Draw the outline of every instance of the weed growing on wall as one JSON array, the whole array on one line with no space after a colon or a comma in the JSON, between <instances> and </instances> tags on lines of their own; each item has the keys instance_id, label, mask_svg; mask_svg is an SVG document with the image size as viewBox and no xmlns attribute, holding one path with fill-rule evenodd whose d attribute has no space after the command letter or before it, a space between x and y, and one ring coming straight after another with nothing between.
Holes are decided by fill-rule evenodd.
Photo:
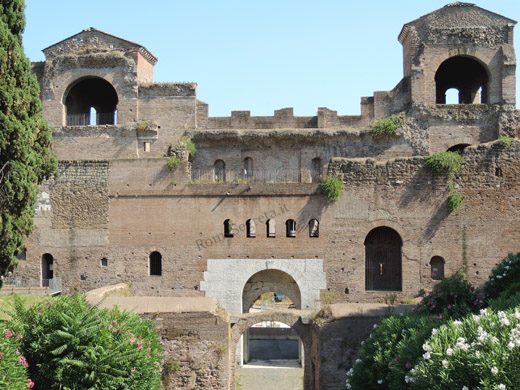
<instances>
[{"instance_id":1,"label":"weed growing on wall","mask_svg":"<svg viewBox=\"0 0 520 390\"><path fill-rule=\"evenodd\" d=\"M462 164L462 158L460 154L456 152L452 152L448 151L432 155L425 158L425 166L431 171L437 174L447 174L447 186L450 191L447 204L449 212L458 212L463 202L464 196L454 191L454 187L453 180L457 172L460 171Z\"/></svg>"},{"instance_id":2,"label":"weed growing on wall","mask_svg":"<svg viewBox=\"0 0 520 390\"><path fill-rule=\"evenodd\" d=\"M509 137L505 136L502 136L498 138L495 143L500 147L502 148L506 148L512 145L513 139Z\"/></svg>"},{"instance_id":3,"label":"weed growing on wall","mask_svg":"<svg viewBox=\"0 0 520 390\"><path fill-rule=\"evenodd\" d=\"M374 133L377 135L391 135L395 134L397 130L406 120L406 116L402 113L401 114L393 115L389 117L376 120L373 125Z\"/></svg>"},{"instance_id":4,"label":"weed growing on wall","mask_svg":"<svg viewBox=\"0 0 520 390\"><path fill-rule=\"evenodd\" d=\"M334 204L342 196L343 190L343 183L339 178L331 176L327 176L321 183L321 189L327 200L330 204Z\"/></svg>"},{"instance_id":5,"label":"weed growing on wall","mask_svg":"<svg viewBox=\"0 0 520 390\"><path fill-rule=\"evenodd\" d=\"M448 209L451 213L455 213L455 214L459 211L464 199L464 195L461 194L453 191L449 195L447 203Z\"/></svg>"},{"instance_id":6,"label":"weed growing on wall","mask_svg":"<svg viewBox=\"0 0 520 390\"><path fill-rule=\"evenodd\" d=\"M176 169L180 163L180 159L176 156L170 156L167 162L167 165L169 169L173 171L176 170Z\"/></svg>"},{"instance_id":7,"label":"weed growing on wall","mask_svg":"<svg viewBox=\"0 0 520 390\"><path fill-rule=\"evenodd\" d=\"M182 137L181 141L186 145L186 150L187 148L188 153L194 156L196 152L196 147L192 140L188 137Z\"/></svg>"}]
</instances>

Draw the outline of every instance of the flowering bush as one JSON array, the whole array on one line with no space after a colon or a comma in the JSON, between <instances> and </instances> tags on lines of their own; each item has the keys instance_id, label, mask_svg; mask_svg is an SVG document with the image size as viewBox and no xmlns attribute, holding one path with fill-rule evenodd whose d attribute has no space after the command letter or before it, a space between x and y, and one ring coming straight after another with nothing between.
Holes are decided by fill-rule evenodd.
<instances>
[{"instance_id":1,"label":"flowering bush","mask_svg":"<svg viewBox=\"0 0 520 390\"><path fill-rule=\"evenodd\" d=\"M17 334L11 329L6 328L2 322L0 322L0 389L11 389L15 390L31 388L34 386L33 380L27 378L27 368L28 364L25 358L20 352L19 346L20 340L24 337L20 334Z\"/></svg>"},{"instance_id":2,"label":"flowering bush","mask_svg":"<svg viewBox=\"0 0 520 390\"><path fill-rule=\"evenodd\" d=\"M474 313L484 307L484 296L480 293L476 291L466 279L464 274L458 273L450 277L442 279L439 283L435 285L432 291L427 295L423 299L416 309L420 313L428 313L426 314L453 318L459 318L467 314Z\"/></svg>"},{"instance_id":3,"label":"flowering bush","mask_svg":"<svg viewBox=\"0 0 520 390\"><path fill-rule=\"evenodd\" d=\"M360 358L356 362L355 366L347 374L347 388L362 389L401 389L405 377L412 366L416 364L423 352L422 346L426 338L430 336L433 328L440 326L446 319L417 315L394 315L383 321L382 325L377 327L370 337L363 342Z\"/></svg>"},{"instance_id":4,"label":"flowering bush","mask_svg":"<svg viewBox=\"0 0 520 390\"><path fill-rule=\"evenodd\" d=\"M410 372L406 379L412 389L475 389L479 388L492 389L520 389L520 318L520 313L517 309L495 313L489 310L483 309L480 314L467 316L463 321L452 321L440 327L423 346L424 354L421 360Z\"/></svg>"},{"instance_id":5,"label":"flowering bush","mask_svg":"<svg viewBox=\"0 0 520 390\"><path fill-rule=\"evenodd\" d=\"M15 303L12 326L25 335L19 346L30 364L29 371L39 389L158 389L160 385L162 365L161 349L152 321L143 321L136 315L114 309L110 311L100 309L87 303L83 297L77 296L61 296L55 299L36 304L26 310L20 302Z\"/></svg>"},{"instance_id":6,"label":"flowering bush","mask_svg":"<svg viewBox=\"0 0 520 390\"><path fill-rule=\"evenodd\" d=\"M516 254L517 255L510 254L493 270L489 279L484 286L484 293L487 299L496 299L514 283L520 281L520 253Z\"/></svg>"}]
</instances>

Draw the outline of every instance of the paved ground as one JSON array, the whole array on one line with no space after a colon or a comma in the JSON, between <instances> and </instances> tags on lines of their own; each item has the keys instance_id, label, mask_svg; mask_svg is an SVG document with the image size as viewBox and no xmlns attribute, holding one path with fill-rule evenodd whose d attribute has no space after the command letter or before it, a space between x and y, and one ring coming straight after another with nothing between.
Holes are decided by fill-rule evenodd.
<instances>
[{"instance_id":1,"label":"paved ground","mask_svg":"<svg viewBox=\"0 0 520 390\"><path fill-rule=\"evenodd\" d=\"M291 360L271 360L267 361L255 360L241 367L237 367L237 377L241 386L236 388L242 390L303 390L303 369L297 361Z\"/></svg>"}]
</instances>

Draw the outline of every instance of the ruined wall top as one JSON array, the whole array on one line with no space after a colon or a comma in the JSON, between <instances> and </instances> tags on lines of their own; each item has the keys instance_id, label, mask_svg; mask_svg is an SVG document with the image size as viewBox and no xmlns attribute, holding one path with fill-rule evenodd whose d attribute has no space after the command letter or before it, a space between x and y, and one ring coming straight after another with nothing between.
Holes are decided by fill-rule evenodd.
<instances>
[{"instance_id":1,"label":"ruined wall top","mask_svg":"<svg viewBox=\"0 0 520 390\"><path fill-rule=\"evenodd\" d=\"M413 29L422 42L432 45L449 45L474 44L492 47L506 43L512 44L512 37L510 33L517 22L513 20L492 12L488 11L470 3L454 2L404 25L398 39L402 44L408 31Z\"/></svg>"}]
</instances>

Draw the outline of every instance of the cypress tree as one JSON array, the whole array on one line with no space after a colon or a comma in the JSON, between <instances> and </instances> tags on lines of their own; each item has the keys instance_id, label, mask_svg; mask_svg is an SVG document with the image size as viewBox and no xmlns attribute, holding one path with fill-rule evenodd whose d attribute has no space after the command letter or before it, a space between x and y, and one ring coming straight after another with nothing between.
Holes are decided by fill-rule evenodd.
<instances>
[{"instance_id":1,"label":"cypress tree","mask_svg":"<svg viewBox=\"0 0 520 390\"><path fill-rule=\"evenodd\" d=\"M23 247L25 238L33 229L34 207L38 191L37 185L57 172L57 160L52 151L52 143L51 130L42 116L41 103L39 97L39 86L35 76L31 72L31 64L24 54L22 44L22 35L25 24L24 11L25 7L24 0L0 0L0 276L17 266L16 257Z\"/></svg>"}]
</instances>

